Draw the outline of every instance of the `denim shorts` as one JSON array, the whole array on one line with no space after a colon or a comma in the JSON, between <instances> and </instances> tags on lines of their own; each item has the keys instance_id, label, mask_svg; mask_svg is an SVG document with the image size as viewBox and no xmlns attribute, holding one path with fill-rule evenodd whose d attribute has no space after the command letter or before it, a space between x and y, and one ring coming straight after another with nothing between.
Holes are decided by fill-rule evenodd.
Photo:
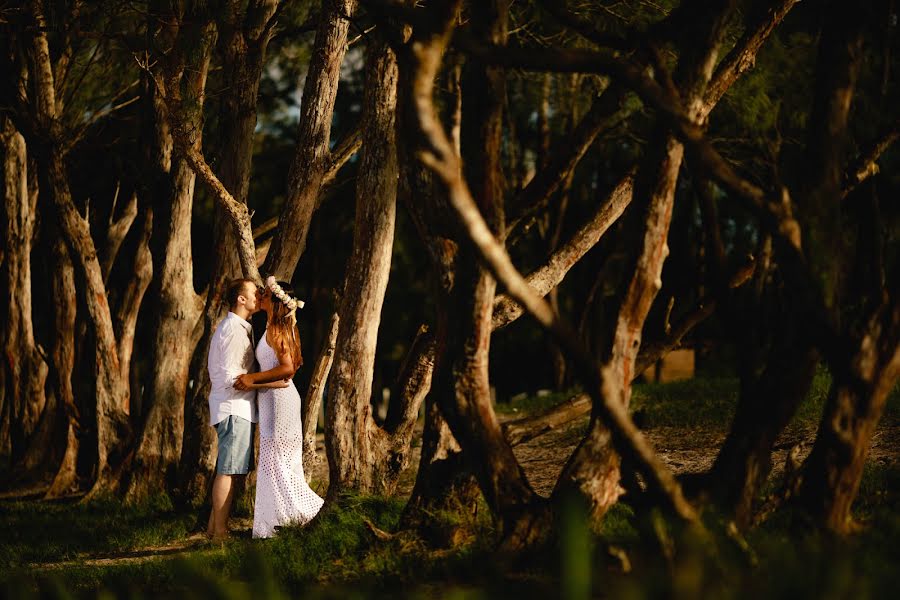
<instances>
[{"instance_id":1,"label":"denim shorts","mask_svg":"<svg viewBox=\"0 0 900 600\"><path fill-rule=\"evenodd\" d=\"M252 463L253 453L253 424L245 419L234 415L230 415L215 425L218 438L218 447L216 473L220 474L237 475L246 475L249 471Z\"/></svg>"}]
</instances>

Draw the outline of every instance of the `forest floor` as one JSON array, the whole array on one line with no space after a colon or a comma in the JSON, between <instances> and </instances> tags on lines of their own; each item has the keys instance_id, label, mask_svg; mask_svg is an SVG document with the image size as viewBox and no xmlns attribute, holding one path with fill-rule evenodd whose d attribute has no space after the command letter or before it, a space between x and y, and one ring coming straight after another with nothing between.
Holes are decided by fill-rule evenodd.
<instances>
[{"instance_id":1,"label":"forest floor","mask_svg":"<svg viewBox=\"0 0 900 600\"><path fill-rule=\"evenodd\" d=\"M215 583L222 577L244 581L257 575L243 573L247 562L260 561L249 535L252 523L246 502L232 521L234 540L225 544L210 544L197 530L197 515L173 510L167 503L127 509L114 502L86 506L0 498L0 528L7 533L0 542L0 566L7 567L0 577L0 586L31 582L25 588L55 589L85 591L103 586L117 593L130 590L135 578L148 577L160 591L177 589L180 578L198 571ZM372 537L360 517L390 531L414 482L419 451L416 447L395 499L360 499L350 512L338 515L324 541L302 540L321 553L320 572L291 563L296 572L286 580L261 567L268 578L263 583L273 589L292 583L315 581L326 598L343 582L355 580L358 560L364 560L366 573L382 583L427 558L426 572L438 571L440 580L447 566L435 567L435 561L451 564L463 560L463 570L473 568L469 561L490 549L482 539L461 553L452 549L424 553L410 540L388 544L394 549L371 552ZM736 395L735 381L698 379L678 383L636 386L632 407L657 452L676 474L708 471L727 433ZM900 409L895 393L873 439L860 503L871 509L860 516L878 527L877 520L887 517L892 527L899 524L896 485L900 475ZM549 495L562 468L588 424L585 416L514 447L514 451L535 491ZM801 460L811 449L827 384L820 381L798 415L776 442L770 485L773 489L781 479L788 451L798 445ZM560 401L565 394L549 394L497 406L501 422L537 412ZM608 528L621 532L629 515L627 506L621 514L610 513ZM313 475L314 487L322 493L327 485L327 467L323 464ZM490 538L492 525L482 518L469 528ZM470 591L477 597L494 583L480 571L481 583ZM543 580L533 589L524 581L525 596L550 584ZM348 544L355 559L347 559L343 544ZM428 582L420 582L416 589L428 590ZM347 540L345 528L354 532ZM508 572L502 578L509 584Z\"/></svg>"}]
</instances>

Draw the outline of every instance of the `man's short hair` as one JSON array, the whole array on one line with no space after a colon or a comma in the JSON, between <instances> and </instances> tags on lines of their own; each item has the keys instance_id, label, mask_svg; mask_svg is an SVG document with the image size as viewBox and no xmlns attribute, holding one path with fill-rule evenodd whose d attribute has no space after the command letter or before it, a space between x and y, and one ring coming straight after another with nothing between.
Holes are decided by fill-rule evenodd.
<instances>
[{"instance_id":1,"label":"man's short hair","mask_svg":"<svg viewBox=\"0 0 900 600\"><path fill-rule=\"evenodd\" d=\"M239 296L244 293L245 284L249 283L255 285L255 284L251 279L243 278L239 278L231 281L226 288L225 299L228 304L229 308L233 308L236 306Z\"/></svg>"}]
</instances>

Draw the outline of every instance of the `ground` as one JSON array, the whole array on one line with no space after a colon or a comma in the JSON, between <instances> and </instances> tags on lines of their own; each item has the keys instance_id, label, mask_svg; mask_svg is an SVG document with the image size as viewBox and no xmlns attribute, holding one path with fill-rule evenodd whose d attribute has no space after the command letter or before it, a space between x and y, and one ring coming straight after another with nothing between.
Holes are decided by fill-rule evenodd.
<instances>
[{"instance_id":1,"label":"ground","mask_svg":"<svg viewBox=\"0 0 900 600\"><path fill-rule=\"evenodd\" d=\"M104 581L107 573L128 573L136 569L152 570L172 558L184 558L220 566L236 560L232 555L255 551L249 537L251 521L246 512L232 521L239 547L209 545L201 534L194 533L196 517L151 509L145 514L112 517L110 538L93 544L84 541L93 534L88 524L83 532L42 533L39 537L47 547L30 548L25 540L12 535L10 542L0 542L0 564L5 561L12 572L38 578L59 573L68 581L75 573L92 573L74 576L80 586ZM637 386L632 406L660 457L677 474L706 472L724 440L736 396L734 381L699 380L690 382ZM588 425L585 417L514 447L514 451L532 486L541 494L549 495L565 461ZM897 494L892 483L900 469L900 420L895 397L874 436L869 458L869 472L889 475L876 475L871 494ZM772 483L780 481L788 452L798 444L801 459L810 451L826 385L820 382L818 389L776 443ZM61 505L47 508L34 501L13 501L8 498L0 500L0 527L13 532L33 521L46 520L53 528L66 519L68 507ZM529 398L498 407L501 421L512 420L558 402L565 394ZM408 470L402 478L397 500L389 501L389 508L378 508L382 513L399 515L403 499L410 493L419 456L416 448ZM381 573L397 571L396 556L375 555L392 566L366 566ZM313 474L314 486L324 492L328 472L324 464ZM123 509L114 505L98 509L85 518L86 522ZM412 554L403 554L418 542L390 542L407 561ZM333 577L342 577L341 558L324 567ZM370 536L350 542L354 548L372 544ZM352 580L354 565L347 565ZM610 527L618 527L613 514ZM384 516L388 528L392 517ZM325 454L321 437L319 451ZM152 526L155 518L162 524ZM897 519L896 510L889 517Z\"/></svg>"}]
</instances>

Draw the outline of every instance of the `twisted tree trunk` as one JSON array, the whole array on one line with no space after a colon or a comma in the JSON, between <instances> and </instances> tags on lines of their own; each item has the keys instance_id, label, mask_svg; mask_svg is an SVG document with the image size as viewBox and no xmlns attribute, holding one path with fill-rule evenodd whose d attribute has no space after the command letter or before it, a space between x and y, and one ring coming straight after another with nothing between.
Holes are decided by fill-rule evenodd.
<instances>
[{"instance_id":1,"label":"twisted tree trunk","mask_svg":"<svg viewBox=\"0 0 900 600\"><path fill-rule=\"evenodd\" d=\"M290 281L297 264L304 250L312 216L316 208L323 179L328 165L330 131L342 60L346 51L350 16L355 13L357 0L323 0L320 21L303 91L299 127L297 150L290 169L287 196L279 226L267 255L264 270L282 280Z\"/></svg>"},{"instance_id":2,"label":"twisted tree trunk","mask_svg":"<svg viewBox=\"0 0 900 600\"><path fill-rule=\"evenodd\" d=\"M856 497L875 428L882 414L888 396L900 377L900 296L896 284L892 293L867 322L860 337L856 341L847 370L835 373L813 450L804 465L797 503L827 529L840 534L852 533L857 528L851 513L852 504ZM895 269L895 281L900 275Z\"/></svg>"},{"instance_id":3,"label":"twisted tree trunk","mask_svg":"<svg viewBox=\"0 0 900 600\"><path fill-rule=\"evenodd\" d=\"M153 220L157 223L155 262L159 266L153 287L156 306L153 348L153 366L149 388L150 406L138 439L125 494L127 501L140 501L153 494L174 489L176 473L181 454L188 375L193 353L200 336L203 299L194 291L192 250L190 232L196 174L183 156L178 156L173 163L173 187L171 197L157 199ZM202 111L207 75L216 36L216 28L209 18L202 15L182 16L184 21L182 34L195 46L190 57L176 53L167 69L181 72L186 93L182 118L193 133L192 146L199 150L202 137ZM175 80L174 85L165 84L169 90L183 82ZM163 147L167 142L157 142Z\"/></svg>"},{"instance_id":4,"label":"twisted tree trunk","mask_svg":"<svg viewBox=\"0 0 900 600\"><path fill-rule=\"evenodd\" d=\"M226 16L221 20L221 48L223 53L224 91L221 96L219 119L222 128L221 139L225 140L218 160L221 183L232 195L236 202L246 205L249 188L254 136L257 119L257 97L268 44L272 37L275 14L280 0L253 0L242 10L240 2L233 0L227 6ZM212 333L227 309L222 300L222 292L229 280L242 276L242 269L238 253L239 242L231 220L221 205L217 205L214 218L214 256L211 276L203 314L203 329L190 370L190 379L193 383L186 399L182 451L178 469L177 486L181 500L194 504L205 502L215 465L215 432L209 425L208 397L210 390L207 360Z\"/></svg>"},{"instance_id":5,"label":"twisted tree trunk","mask_svg":"<svg viewBox=\"0 0 900 600\"><path fill-rule=\"evenodd\" d=\"M51 353L53 369L52 382L65 440L63 455L50 486L45 495L48 499L64 496L78 486L77 460L81 444L79 434L83 430L84 424L72 389L72 376L75 360L76 289L73 265L65 241L57 236L52 248L53 267L52 292L54 299L54 328L55 334Z\"/></svg>"},{"instance_id":6,"label":"twisted tree trunk","mask_svg":"<svg viewBox=\"0 0 900 600\"><path fill-rule=\"evenodd\" d=\"M378 37L371 41L367 53L363 143L360 170L357 182L357 199L353 249L347 266L343 293L339 310L340 326L328 387L326 410L326 446L330 469L329 498L333 499L346 490L369 492L381 489L385 483L376 479L376 460L384 454L389 440L372 418L371 393L376 343L382 305L389 275L394 231L398 173L395 134L395 117L397 74L396 57L386 42Z\"/></svg>"},{"instance_id":7,"label":"twisted tree trunk","mask_svg":"<svg viewBox=\"0 0 900 600\"><path fill-rule=\"evenodd\" d=\"M2 234L4 241L2 271L5 294L3 301L4 352L3 371L5 412L0 430L0 457L5 455L14 464L23 459L43 413L47 402L44 390L48 369L43 352L35 342L32 317L31 250L36 231L37 207L37 195L28 193L28 163L24 138L16 130L8 118L0 117L0 156L3 166L2 192L4 209L4 226Z\"/></svg>"},{"instance_id":8,"label":"twisted tree trunk","mask_svg":"<svg viewBox=\"0 0 900 600\"><path fill-rule=\"evenodd\" d=\"M117 486L117 472L131 439L131 428L126 414L121 408L127 403L128 381L121 375L116 341L101 268L87 221L78 213L70 192L65 163L66 141L56 96L54 76L46 33L46 20L39 4L35 2L29 7L39 30L31 39L30 58L30 76L34 82L34 106L40 138L46 141L41 147L35 148L40 174L40 188L46 191L56 211L62 234L75 257L75 262L86 287L85 301L94 336L96 399L95 409L96 419L97 466L95 481L89 496L110 492Z\"/></svg>"}]
</instances>

